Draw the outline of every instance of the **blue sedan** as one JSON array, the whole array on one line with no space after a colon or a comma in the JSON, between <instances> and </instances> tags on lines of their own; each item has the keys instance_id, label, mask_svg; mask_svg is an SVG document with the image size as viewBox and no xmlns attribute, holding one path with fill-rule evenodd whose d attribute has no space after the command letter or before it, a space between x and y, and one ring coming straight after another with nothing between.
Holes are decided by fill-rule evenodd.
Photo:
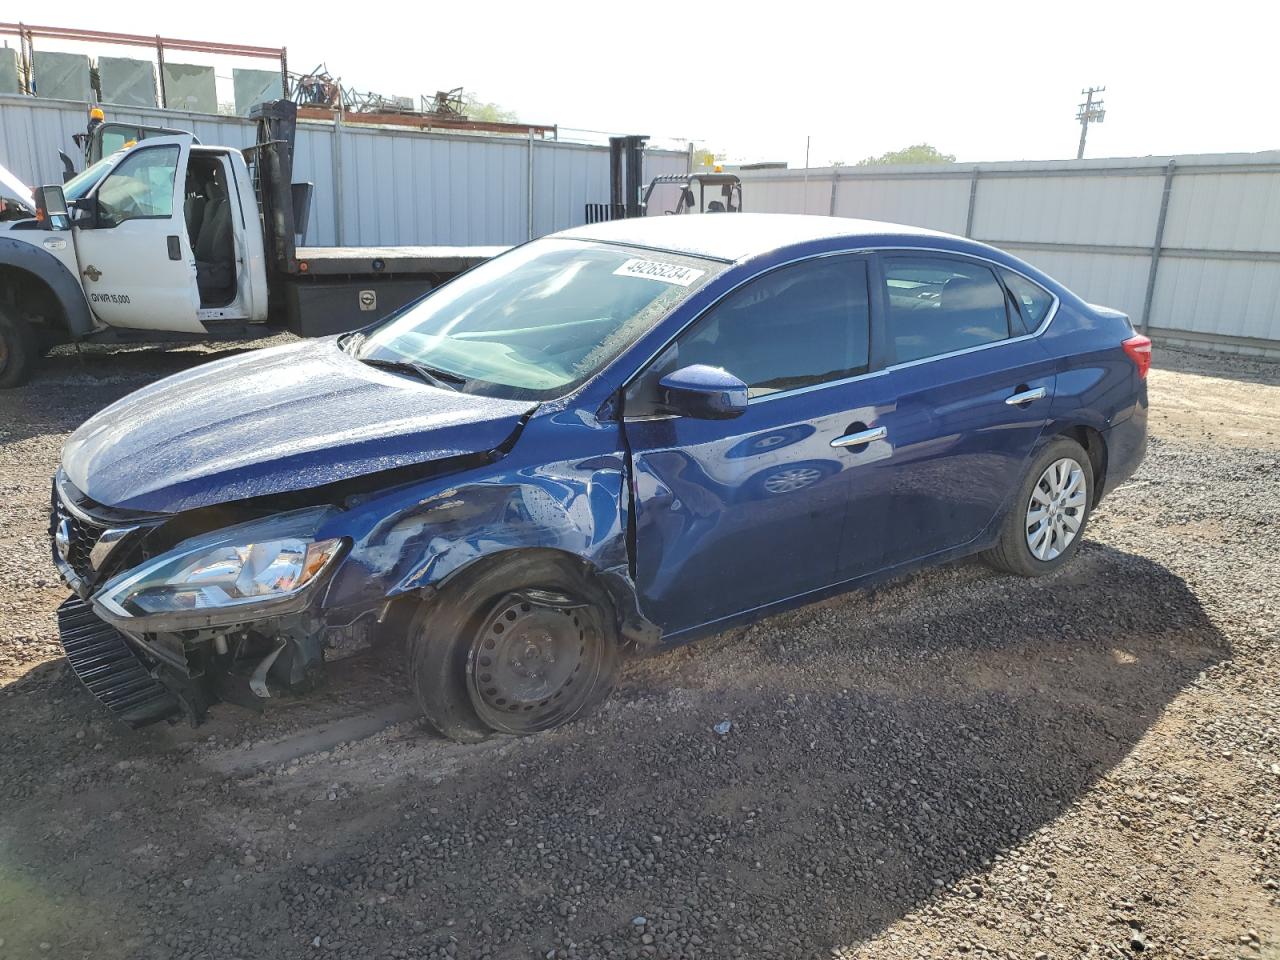
<instances>
[{"instance_id":1,"label":"blue sedan","mask_svg":"<svg viewBox=\"0 0 1280 960\"><path fill-rule=\"evenodd\" d=\"M731 217L659 218L597 224L534 241L487 262L376 325L341 337L298 343L214 362L155 383L99 413L70 437L55 481L51 527L55 562L74 592L59 612L64 647L85 684L126 721L139 724L181 711L197 722L215 700L264 698L309 686L328 662L383 639L405 644L406 664L427 720L446 737L541 731L580 716L609 692L624 648L660 649L931 564L976 554L1008 573L1034 577L1054 572L1078 550L1093 506L1134 471L1145 454L1150 343L1122 313L1088 304L1034 267L981 243L920 229L857 220L744 214Z\"/></svg>"}]
</instances>

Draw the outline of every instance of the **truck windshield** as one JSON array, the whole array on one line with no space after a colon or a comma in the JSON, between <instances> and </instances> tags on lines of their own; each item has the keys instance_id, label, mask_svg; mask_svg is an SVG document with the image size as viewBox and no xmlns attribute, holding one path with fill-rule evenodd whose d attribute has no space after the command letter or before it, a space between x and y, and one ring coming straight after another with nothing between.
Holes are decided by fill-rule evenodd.
<instances>
[{"instance_id":1,"label":"truck windshield","mask_svg":"<svg viewBox=\"0 0 1280 960\"><path fill-rule=\"evenodd\" d=\"M69 180L63 185L63 193L68 202L82 199L101 180L114 164L117 158L113 156L103 158Z\"/></svg>"},{"instance_id":2,"label":"truck windshield","mask_svg":"<svg viewBox=\"0 0 1280 960\"><path fill-rule=\"evenodd\" d=\"M462 385L462 390L513 399L548 399L565 394L589 378L662 317L723 268L721 263L664 252L647 252L605 244L550 238L531 242L467 272L349 346L356 357L371 362L397 362L416 365Z\"/></svg>"}]
</instances>

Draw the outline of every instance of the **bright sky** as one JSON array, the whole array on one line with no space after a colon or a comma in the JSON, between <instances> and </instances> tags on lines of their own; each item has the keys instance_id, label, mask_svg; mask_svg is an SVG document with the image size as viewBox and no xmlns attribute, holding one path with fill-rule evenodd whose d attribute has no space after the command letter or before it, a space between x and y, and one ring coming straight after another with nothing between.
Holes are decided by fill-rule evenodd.
<instances>
[{"instance_id":1,"label":"bright sky","mask_svg":"<svg viewBox=\"0 0 1280 960\"><path fill-rule=\"evenodd\" d=\"M508 0L446 4L220 3L101 4L101 0L61 0L26 18L53 25L289 48L290 69L304 72L322 61L347 85L410 97L460 85L531 120L578 128L695 140L739 160L784 160L803 165L806 136L812 136L812 165L848 162L925 140L963 160L1074 158L1080 128L1074 118L1082 87L1105 84L1106 121L1090 128L1087 157L1280 149L1280 4L1273 0L1196 2L970 2L642 4ZM93 50L128 56L123 48ZM170 57L200 63L196 54Z\"/></svg>"}]
</instances>

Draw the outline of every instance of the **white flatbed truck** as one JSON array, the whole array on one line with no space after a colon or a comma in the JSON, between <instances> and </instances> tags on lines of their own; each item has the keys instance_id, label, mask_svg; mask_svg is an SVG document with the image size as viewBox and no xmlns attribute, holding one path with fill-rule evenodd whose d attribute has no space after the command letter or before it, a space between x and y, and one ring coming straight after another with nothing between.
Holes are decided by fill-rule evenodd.
<instances>
[{"instance_id":1,"label":"white flatbed truck","mask_svg":"<svg viewBox=\"0 0 1280 960\"><path fill-rule=\"evenodd\" d=\"M246 149L198 144L188 132L103 123L82 138L87 167L60 186L41 186L15 198L21 186L8 174L0 203L0 387L17 386L28 378L37 359L54 346L69 342L137 343L253 339L284 329L302 336L322 336L363 327L506 248L490 246L390 247L296 247L309 210L310 185L291 182L296 106L287 100L256 106L257 144Z\"/></svg>"}]
</instances>

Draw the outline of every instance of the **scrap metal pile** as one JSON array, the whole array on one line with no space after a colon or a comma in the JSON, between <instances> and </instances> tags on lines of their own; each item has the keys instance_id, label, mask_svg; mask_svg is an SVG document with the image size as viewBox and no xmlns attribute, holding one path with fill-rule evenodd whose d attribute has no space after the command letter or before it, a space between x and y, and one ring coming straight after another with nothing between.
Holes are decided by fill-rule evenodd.
<instances>
[{"instance_id":1,"label":"scrap metal pile","mask_svg":"<svg viewBox=\"0 0 1280 960\"><path fill-rule=\"evenodd\" d=\"M443 126L452 128L481 129L492 132L512 132L527 133L531 128L544 133L555 128L549 126L493 121L472 120L467 116L463 87L437 91L433 96L419 95L416 101L411 97L384 94L343 86L340 78L333 77L323 62L307 74L289 74L289 97L300 107L300 116L307 116L306 110L342 113L349 120L373 122L420 121L423 127Z\"/></svg>"}]
</instances>

